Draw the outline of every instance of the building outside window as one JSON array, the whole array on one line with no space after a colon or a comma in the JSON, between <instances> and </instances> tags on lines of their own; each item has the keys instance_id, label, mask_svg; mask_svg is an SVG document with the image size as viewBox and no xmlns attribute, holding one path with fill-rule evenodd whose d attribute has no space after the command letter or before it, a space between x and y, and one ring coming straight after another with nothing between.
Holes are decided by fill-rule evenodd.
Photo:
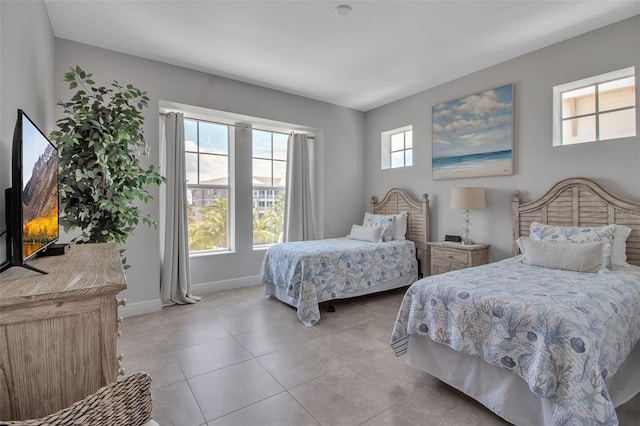
<instances>
[{"instance_id":1,"label":"building outside window","mask_svg":"<svg viewBox=\"0 0 640 426\"><path fill-rule=\"evenodd\" d=\"M554 87L554 124L553 145L557 146L622 138L636 136L636 106L635 83L635 67L624 69L576 81Z\"/></svg>"}]
</instances>

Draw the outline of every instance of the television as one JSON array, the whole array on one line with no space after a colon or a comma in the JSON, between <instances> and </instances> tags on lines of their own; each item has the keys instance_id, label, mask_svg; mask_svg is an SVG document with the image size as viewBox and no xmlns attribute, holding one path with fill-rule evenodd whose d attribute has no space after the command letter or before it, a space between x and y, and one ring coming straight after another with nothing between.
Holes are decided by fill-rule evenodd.
<instances>
[{"instance_id":1,"label":"television","mask_svg":"<svg viewBox=\"0 0 640 426\"><path fill-rule=\"evenodd\" d=\"M55 243L59 237L58 194L58 150L29 117L19 108L14 133L12 151L12 187L5 190L7 237L6 235L7 261L0 268L0 272L13 266L21 266L42 273L47 273L26 263Z\"/></svg>"}]
</instances>

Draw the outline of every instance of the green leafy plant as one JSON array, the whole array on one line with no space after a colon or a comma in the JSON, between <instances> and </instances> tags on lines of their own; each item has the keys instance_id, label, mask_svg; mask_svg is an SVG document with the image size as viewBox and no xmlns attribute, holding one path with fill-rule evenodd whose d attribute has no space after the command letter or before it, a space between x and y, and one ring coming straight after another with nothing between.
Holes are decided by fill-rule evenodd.
<instances>
[{"instance_id":1,"label":"green leafy plant","mask_svg":"<svg viewBox=\"0 0 640 426\"><path fill-rule=\"evenodd\" d=\"M159 185L166 180L152 164L144 169L139 160L139 156L149 154L143 131L144 117L141 110L149 105L146 93L130 85L124 86L115 81L108 87L95 85L91 74L77 66L70 69L63 78L71 90L77 89L69 101L56 103L64 108L65 116L57 121L58 130L52 132L50 136L59 150L60 206L60 221L65 231L78 228L83 230L78 242L109 242L124 243L141 220L154 227L156 223L150 215L140 213L140 202L146 203L153 199L148 190L149 185Z\"/></svg>"}]
</instances>

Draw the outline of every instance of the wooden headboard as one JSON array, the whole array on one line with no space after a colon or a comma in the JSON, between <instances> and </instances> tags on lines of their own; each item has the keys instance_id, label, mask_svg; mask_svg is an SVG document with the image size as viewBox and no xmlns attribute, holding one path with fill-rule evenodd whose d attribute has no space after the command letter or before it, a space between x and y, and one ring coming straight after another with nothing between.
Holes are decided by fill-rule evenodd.
<instances>
[{"instance_id":1,"label":"wooden headboard","mask_svg":"<svg viewBox=\"0 0 640 426\"><path fill-rule=\"evenodd\" d=\"M628 200L607 191L593 181L583 178L571 178L558 182L543 196L539 199L528 203L520 204L520 191L514 191L512 200L514 245L513 250L514 255L518 253L518 248L515 242L520 236L528 236L531 222L535 221L546 224L561 226L578 226L582 227L612 224L618 224L630 227L632 231L627 240L626 249L628 263L640 266L640 203Z\"/></svg>"},{"instance_id":2,"label":"wooden headboard","mask_svg":"<svg viewBox=\"0 0 640 426\"><path fill-rule=\"evenodd\" d=\"M416 255L420 263L420 271L424 277L429 275L429 269L428 248L427 243L429 240L429 199L426 193L422 195L422 199L419 202L414 200L403 190L396 188L392 188L379 203L376 196L371 196L371 210L373 214L397 214L401 212L408 212L408 217L406 238L414 242L416 249Z\"/></svg>"}]
</instances>

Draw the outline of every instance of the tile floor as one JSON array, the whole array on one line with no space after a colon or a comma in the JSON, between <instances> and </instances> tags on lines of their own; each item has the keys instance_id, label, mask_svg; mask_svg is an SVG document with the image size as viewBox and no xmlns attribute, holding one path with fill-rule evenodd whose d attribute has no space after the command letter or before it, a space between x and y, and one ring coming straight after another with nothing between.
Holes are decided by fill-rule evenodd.
<instances>
[{"instance_id":1,"label":"tile floor","mask_svg":"<svg viewBox=\"0 0 640 426\"><path fill-rule=\"evenodd\" d=\"M205 295L196 305L166 307L157 313L125 319L121 326L122 334L119 340L119 352L124 354L123 365L128 372L145 371L152 375L153 417L161 426L286 425L501 425L507 424L478 403L430 376L407 366L405 356L396 358L388 344L392 326L405 289L401 289L334 303L337 312L326 313L326 304L321 305L321 321L309 329L298 321L294 309L276 300L264 297L262 285ZM621 426L640 425L640 395L617 409Z\"/></svg>"}]
</instances>

